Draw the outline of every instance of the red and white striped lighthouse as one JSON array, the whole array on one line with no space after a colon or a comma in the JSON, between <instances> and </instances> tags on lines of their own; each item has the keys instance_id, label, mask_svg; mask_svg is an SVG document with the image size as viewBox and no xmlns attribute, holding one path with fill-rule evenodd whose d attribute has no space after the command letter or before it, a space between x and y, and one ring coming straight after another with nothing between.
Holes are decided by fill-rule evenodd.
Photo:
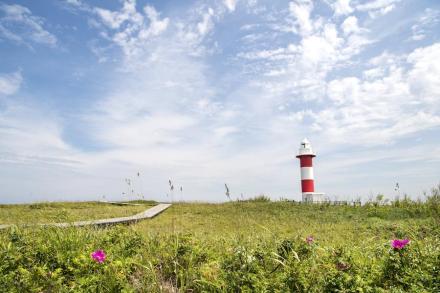
<instances>
[{"instance_id":1,"label":"red and white striped lighthouse","mask_svg":"<svg viewBox=\"0 0 440 293\"><path fill-rule=\"evenodd\" d=\"M323 193L316 193L314 187L313 159L316 155L313 151L309 141L305 138L301 143L298 154L296 157L300 159L301 176L301 180L302 200L308 202L321 202Z\"/></svg>"}]
</instances>

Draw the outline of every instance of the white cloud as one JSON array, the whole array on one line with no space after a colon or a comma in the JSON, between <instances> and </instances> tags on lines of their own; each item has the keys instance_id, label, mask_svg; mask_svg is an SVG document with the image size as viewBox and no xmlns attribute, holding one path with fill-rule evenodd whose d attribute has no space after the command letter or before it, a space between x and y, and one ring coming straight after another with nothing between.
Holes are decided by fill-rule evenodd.
<instances>
[{"instance_id":1,"label":"white cloud","mask_svg":"<svg viewBox=\"0 0 440 293\"><path fill-rule=\"evenodd\" d=\"M427 47L419 48L414 51L408 56L407 61L413 66L409 73L409 85L412 93L417 96L420 100L435 104L437 109L440 109L439 99L440 95L440 66L439 62L435 62L435 60L440 60L440 43L436 43Z\"/></svg>"},{"instance_id":2,"label":"white cloud","mask_svg":"<svg viewBox=\"0 0 440 293\"><path fill-rule=\"evenodd\" d=\"M203 15L203 19L201 22L197 23L197 27L199 35L202 36L206 35L213 27L214 26L212 18L214 16L214 12L210 7L207 12L204 14Z\"/></svg>"},{"instance_id":3,"label":"white cloud","mask_svg":"<svg viewBox=\"0 0 440 293\"><path fill-rule=\"evenodd\" d=\"M237 56L254 62L265 70L262 75L266 77L278 77L274 79L267 79L259 84L273 95L284 96L284 100L294 95L297 99L314 100L321 100L325 92L326 80L327 75L334 69L344 67L346 62L349 63L351 58L359 53L374 41L367 37L368 30L359 26L357 18L353 16L348 17L341 26L342 33L332 21L324 21L322 17L311 15L312 3L305 1L291 2L289 6L300 40L287 46L262 50L240 52Z\"/></svg>"},{"instance_id":4,"label":"white cloud","mask_svg":"<svg viewBox=\"0 0 440 293\"><path fill-rule=\"evenodd\" d=\"M229 11L233 12L235 10L237 2L236 0L224 0L224 4L228 9Z\"/></svg>"},{"instance_id":5,"label":"white cloud","mask_svg":"<svg viewBox=\"0 0 440 293\"><path fill-rule=\"evenodd\" d=\"M348 35L352 33L356 33L360 31L357 18L354 16L348 16L341 25L341 27L345 35Z\"/></svg>"},{"instance_id":6,"label":"white cloud","mask_svg":"<svg viewBox=\"0 0 440 293\"><path fill-rule=\"evenodd\" d=\"M216 139L222 139L231 134L233 134L239 132L239 130L237 127L233 126L223 126L214 129L214 133L216 137Z\"/></svg>"},{"instance_id":7,"label":"white cloud","mask_svg":"<svg viewBox=\"0 0 440 293\"><path fill-rule=\"evenodd\" d=\"M112 11L101 8L83 8L89 12L94 12L99 18L99 20L107 29L101 32L101 34L117 45L123 50L124 54L127 58L133 58L134 55L142 54L145 46L147 42L165 32L169 24L169 18L160 18L160 14L156 11L154 7L147 5L143 8L143 14L136 10L136 0L124 0L122 10Z\"/></svg>"},{"instance_id":8,"label":"white cloud","mask_svg":"<svg viewBox=\"0 0 440 293\"><path fill-rule=\"evenodd\" d=\"M386 50L379 55L372 58L368 61L368 64L373 66L392 65L396 64L399 61L400 57L390 53Z\"/></svg>"},{"instance_id":9,"label":"white cloud","mask_svg":"<svg viewBox=\"0 0 440 293\"><path fill-rule=\"evenodd\" d=\"M96 138L102 143L108 146L117 147L145 147L157 145L174 145L181 142L181 138L178 133L193 126L195 122L193 117L172 112L156 113L142 117L138 116L131 118L126 117L122 120L111 120L109 116L104 116L102 120L96 121L101 125Z\"/></svg>"},{"instance_id":10,"label":"white cloud","mask_svg":"<svg viewBox=\"0 0 440 293\"><path fill-rule=\"evenodd\" d=\"M298 52L298 47L292 44L285 48L283 47L275 49L269 50L264 50L253 52L242 52L238 54L238 57L247 59L252 60L258 59L279 60L288 59L292 58L293 54Z\"/></svg>"},{"instance_id":11,"label":"white cloud","mask_svg":"<svg viewBox=\"0 0 440 293\"><path fill-rule=\"evenodd\" d=\"M332 60L337 58L337 53L336 49L339 45L338 46L339 41L336 36L334 41L332 36L330 39L325 36L310 36L301 40L302 50L302 55L304 63L310 66L314 66L319 65L320 62L331 62Z\"/></svg>"},{"instance_id":12,"label":"white cloud","mask_svg":"<svg viewBox=\"0 0 440 293\"><path fill-rule=\"evenodd\" d=\"M20 71L19 71L9 74L0 74L0 96L3 95L11 95L17 92L19 89L21 85L22 81L22 76Z\"/></svg>"},{"instance_id":13,"label":"white cloud","mask_svg":"<svg viewBox=\"0 0 440 293\"><path fill-rule=\"evenodd\" d=\"M339 80L334 80L328 83L328 97L332 100L337 104L344 104L348 102L354 103L358 100L359 96L360 86L360 80L355 77L349 77Z\"/></svg>"},{"instance_id":14,"label":"white cloud","mask_svg":"<svg viewBox=\"0 0 440 293\"><path fill-rule=\"evenodd\" d=\"M183 142L188 139L189 133L201 128L198 124L205 114L201 110L209 110L210 115L220 110L210 98L212 94L207 84L202 63L191 58L185 47L175 42L176 35L168 35L157 41L146 50L136 56L136 61L143 60L134 68L126 73L126 77L118 79L118 83L113 84L108 94L100 99L92 111L87 114L86 124L90 125L90 135L94 140L114 148L120 148L124 150L132 148L156 148L160 145L167 147ZM123 70L131 65L132 60L121 60L119 67Z\"/></svg>"},{"instance_id":15,"label":"white cloud","mask_svg":"<svg viewBox=\"0 0 440 293\"><path fill-rule=\"evenodd\" d=\"M411 28L412 32L412 36L411 39L415 41L417 41L425 39L427 33L436 27L436 26L440 21L440 11L428 8L423 12L423 14L417 20L416 24L414 24Z\"/></svg>"},{"instance_id":16,"label":"white cloud","mask_svg":"<svg viewBox=\"0 0 440 293\"><path fill-rule=\"evenodd\" d=\"M335 13L335 15L344 15L349 14L353 12L353 8L350 5L350 0L337 0L336 2L332 4L332 8L334 9Z\"/></svg>"},{"instance_id":17,"label":"white cloud","mask_svg":"<svg viewBox=\"0 0 440 293\"><path fill-rule=\"evenodd\" d=\"M215 22L222 18L226 11L223 4L214 5L212 8L202 4L196 6L191 9L192 11L183 17L174 19L172 23L169 17L161 17L160 13L152 6L148 5L144 6L142 11L138 11L135 0L123 0L123 7L119 10L113 11L102 8L89 6L81 2L73 3L72 6L85 12L90 16L98 16L97 20L90 17L89 21L90 25L100 31L100 36L121 48L127 60L132 59L132 66L137 67L139 60L139 56L146 57L145 52L154 47L151 43L156 42L167 33L174 34L172 41L174 45L181 48L184 47L194 56L201 56L215 51L215 46L207 46L203 44L209 34L214 28ZM95 45L92 50L96 53L104 53L105 49L99 48ZM98 55L99 60L108 60L107 56ZM154 53L148 57L154 58Z\"/></svg>"},{"instance_id":18,"label":"white cloud","mask_svg":"<svg viewBox=\"0 0 440 293\"><path fill-rule=\"evenodd\" d=\"M57 43L57 38L52 34L43 28L44 22L43 18L33 15L29 9L23 6L16 4L9 5L5 4L0 4L0 10L3 14L0 18L0 37L2 37L22 44L30 45L33 43L37 43L52 46L53 48Z\"/></svg>"},{"instance_id":19,"label":"white cloud","mask_svg":"<svg viewBox=\"0 0 440 293\"><path fill-rule=\"evenodd\" d=\"M74 152L62 139L62 130L56 118L48 111L43 110L37 105L25 105L16 101L10 101L6 103L6 108L2 109L0 117L0 161L13 162L27 164L27 163L38 162L46 164L66 164L68 165L77 164L73 156Z\"/></svg>"},{"instance_id":20,"label":"white cloud","mask_svg":"<svg viewBox=\"0 0 440 293\"><path fill-rule=\"evenodd\" d=\"M219 53L218 41L213 39L211 32L213 32L217 23L221 21L228 10L224 9L224 4L218 5L214 2L212 6L203 4L196 4L190 14L184 19L180 18L175 20L175 24L173 27L173 32L177 36L173 39L181 46L186 47L187 52L191 55L198 58Z\"/></svg>"},{"instance_id":21,"label":"white cloud","mask_svg":"<svg viewBox=\"0 0 440 293\"><path fill-rule=\"evenodd\" d=\"M80 1L82 0L65 0L66 3L70 5L79 6L83 5L84 4Z\"/></svg>"},{"instance_id":22,"label":"white cloud","mask_svg":"<svg viewBox=\"0 0 440 293\"><path fill-rule=\"evenodd\" d=\"M300 34L304 36L311 34L313 30L313 24L310 18L311 13L313 9L313 2L306 0L298 0L289 3L289 10L292 15L296 18L296 23L297 29Z\"/></svg>"},{"instance_id":23,"label":"white cloud","mask_svg":"<svg viewBox=\"0 0 440 293\"><path fill-rule=\"evenodd\" d=\"M377 0L373 1L370 1L364 4L358 4L356 7L357 10L362 11L376 10L385 8L396 3L400 2L400 0Z\"/></svg>"},{"instance_id":24,"label":"white cloud","mask_svg":"<svg viewBox=\"0 0 440 293\"><path fill-rule=\"evenodd\" d=\"M369 2L365 4L358 4L355 8L359 11L364 11L369 13L370 17L375 18L379 16L382 16L392 11L401 0L374 0L376 1Z\"/></svg>"},{"instance_id":25,"label":"white cloud","mask_svg":"<svg viewBox=\"0 0 440 293\"><path fill-rule=\"evenodd\" d=\"M363 74L364 78L367 79L375 79L383 76L384 74L384 69L380 67L376 67L378 68L372 68L364 71Z\"/></svg>"},{"instance_id":26,"label":"white cloud","mask_svg":"<svg viewBox=\"0 0 440 293\"><path fill-rule=\"evenodd\" d=\"M112 11L105 9L97 7L93 9L103 23L103 24L112 29L116 30L120 28L122 24L126 24L134 29L139 29L142 25L144 20L144 16L140 13L137 12L135 0L123 0L123 7L118 11ZM157 20L158 15L154 8L147 5L144 7L144 11L150 20Z\"/></svg>"},{"instance_id":27,"label":"white cloud","mask_svg":"<svg viewBox=\"0 0 440 293\"><path fill-rule=\"evenodd\" d=\"M144 11L148 18L150 22L150 26L148 30L143 30L140 34L141 39L145 39L149 37L151 35L155 36L159 35L164 32L167 28L169 23L169 19L168 18L160 19L160 14L153 8L155 7L149 6L148 5L144 7Z\"/></svg>"},{"instance_id":28,"label":"white cloud","mask_svg":"<svg viewBox=\"0 0 440 293\"><path fill-rule=\"evenodd\" d=\"M440 94L440 70L433 61L440 57L440 43L414 50L407 58L408 70L404 64L400 64L400 58L389 54L385 52L371 61L374 67L367 71L368 80L361 80L355 77L348 77L331 81L327 87L327 96L333 101L328 108L311 115L313 119L313 130L323 134L327 139L337 142L346 142L352 144L359 144L374 145L393 142L399 139L431 128L440 126L440 106L438 98Z\"/></svg>"}]
</instances>

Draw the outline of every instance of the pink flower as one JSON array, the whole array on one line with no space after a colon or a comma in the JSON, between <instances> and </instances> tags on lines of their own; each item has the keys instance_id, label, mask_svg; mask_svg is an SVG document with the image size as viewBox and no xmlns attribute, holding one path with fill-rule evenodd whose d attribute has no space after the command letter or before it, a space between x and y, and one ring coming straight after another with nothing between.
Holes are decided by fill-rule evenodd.
<instances>
[{"instance_id":1,"label":"pink flower","mask_svg":"<svg viewBox=\"0 0 440 293\"><path fill-rule=\"evenodd\" d=\"M310 244L314 242L314 237L312 235L308 235L310 236L306 237L306 241L309 245Z\"/></svg>"},{"instance_id":2,"label":"pink flower","mask_svg":"<svg viewBox=\"0 0 440 293\"><path fill-rule=\"evenodd\" d=\"M97 250L92 253L91 254L91 258L97 262L100 263L104 262L106 258L106 255L104 251L102 250Z\"/></svg>"},{"instance_id":3,"label":"pink flower","mask_svg":"<svg viewBox=\"0 0 440 293\"><path fill-rule=\"evenodd\" d=\"M410 241L409 239L395 239L391 241L391 246L395 249L400 250L404 248Z\"/></svg>"}]
</instances>

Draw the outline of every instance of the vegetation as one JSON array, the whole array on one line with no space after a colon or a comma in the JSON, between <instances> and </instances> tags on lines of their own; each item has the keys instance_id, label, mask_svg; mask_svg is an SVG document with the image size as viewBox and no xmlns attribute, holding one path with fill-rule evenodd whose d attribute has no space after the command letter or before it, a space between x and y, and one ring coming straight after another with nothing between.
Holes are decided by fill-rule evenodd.
<instances>
[{"instance_id":1,"label":"vegetation","mask_svg":"<svg viewBox=\"0 0 440 293\"><path fill-rule=\"evenodd\" d=\"M154 202L149 202L145 201L141 202L138 201L136 206L119 205L115 205L96 202L65 202L49 203L49 202L30 204L0 205L0 224L15 224L38 223L69 222L83 220L91 220L105 218L129 216L143 211L147 208L154 205Z\"/></svg>"},{"instance_id":2,"label":"vegetation","mask_svg":"<svg viewBox=\"0 0 440 293\"><path fill-rule=\"evenodd\" d=\"M439 196L434 193L424 202L415 202L407 199L388 205L369 204L362 206L305 205L285 201L271 202L264 200L239 201L220 204L199 204L177 203L157 217L129 226L116 226L103 229L89 228L12 228L0 231L0 291L11 292L174 292L178 290L184 292L416 292L440 292L440 239ZM96 212L103 207L96 205Z\"/></svg>"}]
</instances>

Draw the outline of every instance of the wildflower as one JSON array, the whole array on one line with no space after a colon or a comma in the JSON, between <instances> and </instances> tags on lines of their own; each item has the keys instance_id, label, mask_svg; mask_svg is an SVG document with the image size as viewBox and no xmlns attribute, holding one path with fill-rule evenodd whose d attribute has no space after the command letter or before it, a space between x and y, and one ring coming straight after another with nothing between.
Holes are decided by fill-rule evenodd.
<instances>
[{"instance_id":1,"label":"wildflower","mask_svg":"<svg viewBox=\"0 0 440 293\"><path fill-rule=\"evenodd\" d=\"M92 253L91 254L91 258L97 262L100 263L104 262L106 258L106 255L104 251L102 250L97 250Z\"/></svg>"},{"instance_id":2,"label":"wildflower","mask_svg":"<svg viewBox=\"0 0 440 293\"><path fill-rule=\"evenodd\" d=\"M314 241L314 237L312 235L308 235L310 236L306 237L306 241L308 244L312 244Z\"/></svg>"},{"instance_id":3,"label":"wildflower","mask_svg":"<svg viewBox=\"0 0 440 293\"><path fill-rule=\"evenodd\" d=\"M391 246L395 249L400 250L404 248L410 241L409 239L395 239L391 241Z\"/></svg>"}]
</instances>

